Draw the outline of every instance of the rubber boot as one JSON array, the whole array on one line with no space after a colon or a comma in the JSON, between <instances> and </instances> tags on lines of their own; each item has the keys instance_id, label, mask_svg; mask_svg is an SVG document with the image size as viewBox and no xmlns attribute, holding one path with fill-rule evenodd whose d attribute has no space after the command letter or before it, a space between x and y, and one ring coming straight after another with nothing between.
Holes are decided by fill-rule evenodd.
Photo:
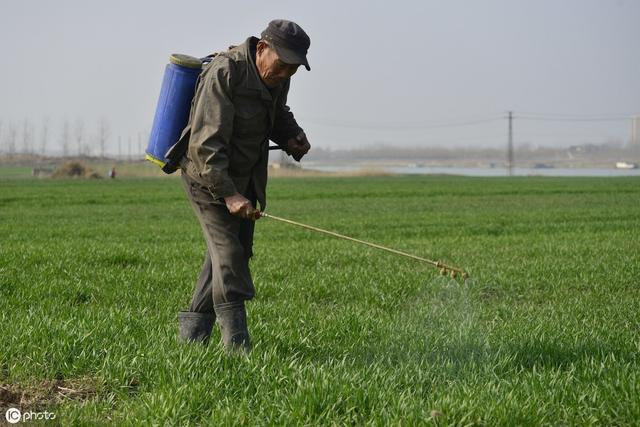
<instances>
[{"instance_id":1,"label":"rubber boot","mask_svg":"<svg viewBox=\"0 0 640 427\"><path fill-rule=\"evenodd\" d=\"M249 333L247 327L246 311L244 301L220 304L214 307L217 319L221 332L222 341L226 350L231 353L236 353L240 352L246 354L250 353L251 347Z\"/></svg>"},{"instance_id":2,"label":"rubber boot","mask_svg":"<svg viewBox=\"0 0 640 427\"><path fill-rule=\"evenodd\" d=\"M184 342L196 342L207 343L210 336L215 319L215 313L203 313L187 311L181 311L178 313L179 327L179 339Z\"/></svg>"}]
</instances>

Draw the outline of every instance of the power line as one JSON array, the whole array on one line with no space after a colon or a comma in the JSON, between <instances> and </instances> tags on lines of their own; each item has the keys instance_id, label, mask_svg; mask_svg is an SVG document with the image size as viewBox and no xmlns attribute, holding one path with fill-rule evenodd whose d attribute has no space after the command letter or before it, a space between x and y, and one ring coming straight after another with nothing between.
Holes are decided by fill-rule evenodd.
<instances>
[{"instance_id":1,"label":"power line","mask_svg":"<svg viewBox=\"0 0 640 427\"><path fill-rule=\"evenodd\" d=\"M566 113L550 113L530 112L522 111L518 114L529 116L559 117L560 118L598 118L602 117L607 118L626 118L633 117L636 113L596 113L588 114Z\"/></svg>"},{"instance_id":2,"label":"power line","mask_svg":"<svg viewBox=\"0 0 640 427\"><path fill-rule=\"evenodd\" d=\"M618 121L624 121L631 120L634 116L630 114L571 114L549 113L520 112L517 116L518 119L528 120L543 121L579 122L595 122Z\"/></svg>"},{"instance_id":3,"label":"power line","mask_svg":"<svg viewBox=\"0 0 640 427\"><path fill-rule=\"evenodd\" d=\"M543 117L530 117L518 115L514 117L522 120L541 121L564 122L604 122L623 121L627 121L632 119L632 117L606 118L565 118Z\"/></svg>"},{"instance_id":4,"label":"power line","mask_svg":"<svg viewBox=\"0 0 640 427\"><path fill-rule=\"evenodd\" d=\"M358 129L375 130L418 130L440 128L462 127L498 121L503 119L501 117L486 118L473 120L466 120L435 122L411 123L397 123L391 124L369 123L365 123L311 119L304 119L305 122L326 126Z\"/></svg>"},{"instance_id":5,"label":"power line","mask_svg":"<svg viewBox=\"0 0 640 427\"><path fill-rule=\"evenodd\" d=\"M468 118L456 120L397 123L363 122L338 120L307 118L303 118L304 122L311 123L322 126L367 130L398 131L427 130L425 129L451 128L464 127L496 122L501 120L508 119L508 115L504 116L497 116L477 118ZM631 120L636 116L623 114L596 114L584 115L574 114L540 113L523 112L513 114L512 119L517 119L534 121L565 122L605 122L626 121Z\"/></svg>"}]
</instances>

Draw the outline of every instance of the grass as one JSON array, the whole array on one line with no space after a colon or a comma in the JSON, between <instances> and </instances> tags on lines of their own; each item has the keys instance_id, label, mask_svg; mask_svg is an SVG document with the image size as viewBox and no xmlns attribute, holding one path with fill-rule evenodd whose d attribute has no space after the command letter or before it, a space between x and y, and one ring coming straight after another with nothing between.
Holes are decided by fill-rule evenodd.
<instances>
[{"instance_id":1,"label":"grass","mask_svg":"<svg viewBox=\"0 0 640 427\"><path fill-rule=\"evenodd\" d=\"M89 181L85 180L0 179L0 382L6 391L1 413L25 389L33 397L39 384L47 384L46 400L31 399L26 409L54 411L61 424L254 425L635 425L640 417L640 281L640 180L636 178L519 178L385 177L273 179L270 183L268 212L466 268L472 279L459 284L416 262L265 219L258 221L252 269L258 294L248 307L254 350L249 358L228 358L220 348L217 330L209 347L178 344L176 314L187 307L206 247L178 180L146 178ZM51 383L80 390L52 400Z\"/></svg>"}]
</instances>

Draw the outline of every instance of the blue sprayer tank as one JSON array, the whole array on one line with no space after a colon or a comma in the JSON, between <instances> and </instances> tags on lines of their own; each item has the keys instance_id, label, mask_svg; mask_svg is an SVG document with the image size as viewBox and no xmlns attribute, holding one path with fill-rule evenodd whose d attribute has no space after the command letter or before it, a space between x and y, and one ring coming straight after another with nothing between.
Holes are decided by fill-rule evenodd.
<instances>
[{"instance_id":1,"label":"blue sprayer tank","mask_svg":"<svg viewBox=\"0 0 640 427\"><path fill-rule=\"evenodd\" d=\"M201 71L203 61L198 58L180 54L172 54L170 58L170 62L166 67L148 144L145 158L161 167L168 173L174 172L169 167L165 154L169 148L177 142L183 130L187 125L189 117L191 102L194 95L197 79Z\"/></svg>"}]
</instances>

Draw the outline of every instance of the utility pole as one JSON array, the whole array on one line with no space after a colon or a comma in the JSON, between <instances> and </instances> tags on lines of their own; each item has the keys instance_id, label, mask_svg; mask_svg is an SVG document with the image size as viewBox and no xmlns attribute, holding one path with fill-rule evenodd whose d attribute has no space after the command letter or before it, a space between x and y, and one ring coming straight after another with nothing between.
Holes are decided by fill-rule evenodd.
<instances>
[{"instance_id":1,"label":"utility pole","mask_svg":"<svg viewBox=\"0 0 640 427\"><path fill-rule=\"evenodd\" d=\"M513 172L513 112L509 110L508 115L508 139L507 158L507 162L508 176L512 176Z\"/></svg>"}]
</instances>

